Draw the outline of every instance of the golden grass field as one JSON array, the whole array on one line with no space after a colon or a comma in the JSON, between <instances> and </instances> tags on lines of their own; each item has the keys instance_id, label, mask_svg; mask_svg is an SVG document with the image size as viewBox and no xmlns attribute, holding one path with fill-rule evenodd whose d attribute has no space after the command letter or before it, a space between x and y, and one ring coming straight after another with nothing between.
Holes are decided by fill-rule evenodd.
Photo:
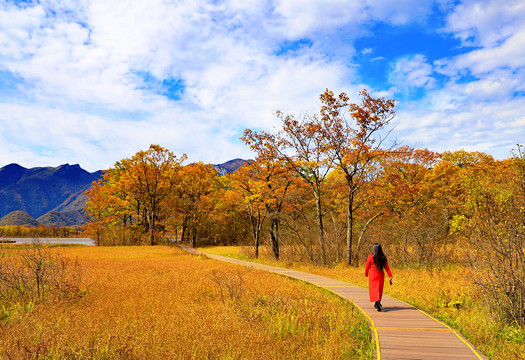
<instances>
[{"instance_id":1,"label":"golden grass field","mask_svg":"<svg viewBox=\"0 0 525 360\"><path fill-rule=\"evenodd\" d=\"M51 248L69 259L77 259L83 270L81 287L87 290L82 298L74 300L48 300L4 319L0 325L0 359L372 359L373 351L368 323L353 306L337 297L308 285L273 274L241 267L187 254L179 249L161 246L149 247L86 247ZM222 298L219 285L223 286Z\"/></svg>"},{"instance_id":2,"label":"golden grass field","mask_svg":"<svg viewBox=\"0 0 525 360\"><path fill-rule=\"evenodd\" d=\"M394 286L385 285L385 293L396 298L407 302L420 308L458 330L489 358L498 360L525 359L525 328L506 325L494 318L478 296L470 280L468 270L459 266L449 266L449 268L428 270L422 269L397 268L394 264L390 264L394 278ZM364 275L364 263L357 267L351 267L344 265L340 265L330 268L319 267L303 264L295 264L284 261L276 262L264 248L258 261L275 266L291 268L349 282L364 287L368 287L368 280ZM246 260L254 260L251 256L252 249L244 247L217 247L200 249L218 255L237 257Z\"/></svg>"}]
</instances>

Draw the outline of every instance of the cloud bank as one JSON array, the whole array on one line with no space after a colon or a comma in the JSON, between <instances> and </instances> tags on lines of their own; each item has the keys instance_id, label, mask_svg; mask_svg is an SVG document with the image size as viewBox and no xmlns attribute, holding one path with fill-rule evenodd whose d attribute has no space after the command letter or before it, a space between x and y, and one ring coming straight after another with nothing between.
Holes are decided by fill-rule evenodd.
<instances>
[{"instance_id":1,"label":"cloud bank","mask_svg":"<svg viewBox=\"0 0 525 360\"><path fill-rule=\"evenodd\" d=\"M291 113L316 113L319 108L318 96L326 88L347 92L356 102L358 90L366 87L373 93L398 100L397 138L405 144L439 151L459 149L486 151L498 157L506 157L514 144L525 139L525 5L520 1L466 1L461 2L406 0L394 3L386 0L350 1L270 1L244 0L214 1L194 0L167 2L162 0L109 2L100 0L19 2L0 0L0 166L13 162L28 166L78 163L92 171L110 166L155 142L179 154L187 153L192 161L223 162L232 158L253 156L238 139L245 128L270 130L278 125L274 112L278 109ZM405 42L393 44L395 51L371 44L362 49L357 45L361 39L381 38L374 30L377 24L399 34ZM418 32L446 39L447 48L439 53L432 51L434 45L418 46L413 40ZM378 72L364 71L372 59Z\"/></svg>"}]
</instances>

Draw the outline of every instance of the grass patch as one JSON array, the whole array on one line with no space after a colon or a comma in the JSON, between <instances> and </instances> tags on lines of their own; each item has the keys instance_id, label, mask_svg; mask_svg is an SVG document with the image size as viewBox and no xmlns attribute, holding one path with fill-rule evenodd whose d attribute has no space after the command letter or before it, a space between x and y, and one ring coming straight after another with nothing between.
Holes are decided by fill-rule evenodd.
<instances>
[{"instance_id":1,"label":"grass patch","mask_svg":"<svg viewBox=\"0 0 525 360\"><path fill-rule=\"evenodd\" d=\"M256 359L263 357L273 359L372 359L373 351L368 324L355 308L339 298L317 290L313 287L278 275L256 270L252 270L191 255L170 247L157 246L153 247L74 247L51 249L69 258L77 259L83 268L83 286L86 290L85 296L74 302L49 302L36 305L0 327L0 358L33 359ZM237 277L242 277L242 284L230 282L236 296L229 297L227 290L222 297L217 282L212 279L212 273L221 282Z\"/></svg>"}]
</instances>

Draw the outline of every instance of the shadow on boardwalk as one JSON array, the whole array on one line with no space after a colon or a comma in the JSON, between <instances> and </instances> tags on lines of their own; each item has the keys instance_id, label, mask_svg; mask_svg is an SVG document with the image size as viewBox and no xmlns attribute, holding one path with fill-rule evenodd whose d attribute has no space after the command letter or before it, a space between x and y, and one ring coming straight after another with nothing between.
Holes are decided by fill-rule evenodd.
<instances>
[{"instance_id":1,"label":"shadow on boardwalk","mask_svg":"<svg viewBox=\"0 0 525 360\"><path fill-rule=\"evenodd\" d=\"M375 359L423 359L427 360L450 359L487 359L457 331L422 311L406 303L387 296L383 296L384 312L377 312L369 300L367 289L345 282L313 274L225 257L223 256L205 253L182 245L183 249L191 253L203 255L218 260L268 271L307 282L328 290L335 294L352 302L363 313L370 323L373 339L375 343Z\"/></svg>"}]
</instances>

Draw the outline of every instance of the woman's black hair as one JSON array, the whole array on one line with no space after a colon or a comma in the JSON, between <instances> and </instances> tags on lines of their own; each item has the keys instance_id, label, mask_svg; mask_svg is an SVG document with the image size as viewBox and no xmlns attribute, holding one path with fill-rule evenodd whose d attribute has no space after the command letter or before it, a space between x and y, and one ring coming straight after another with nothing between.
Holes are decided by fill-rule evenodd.
<instances>
[{"instance_id":1,"label":"woman's black hair","mask_svg":"<svg viewBox=\"0 0 525 360\"><path fill-rule=\"evenodd\" d=\"M381 244L377 243L373 245L372 253L375 266L377 270L382 271L385 265L387 260L386 257L383 252L382 249Z\"/></svg>"}]
</instances>

